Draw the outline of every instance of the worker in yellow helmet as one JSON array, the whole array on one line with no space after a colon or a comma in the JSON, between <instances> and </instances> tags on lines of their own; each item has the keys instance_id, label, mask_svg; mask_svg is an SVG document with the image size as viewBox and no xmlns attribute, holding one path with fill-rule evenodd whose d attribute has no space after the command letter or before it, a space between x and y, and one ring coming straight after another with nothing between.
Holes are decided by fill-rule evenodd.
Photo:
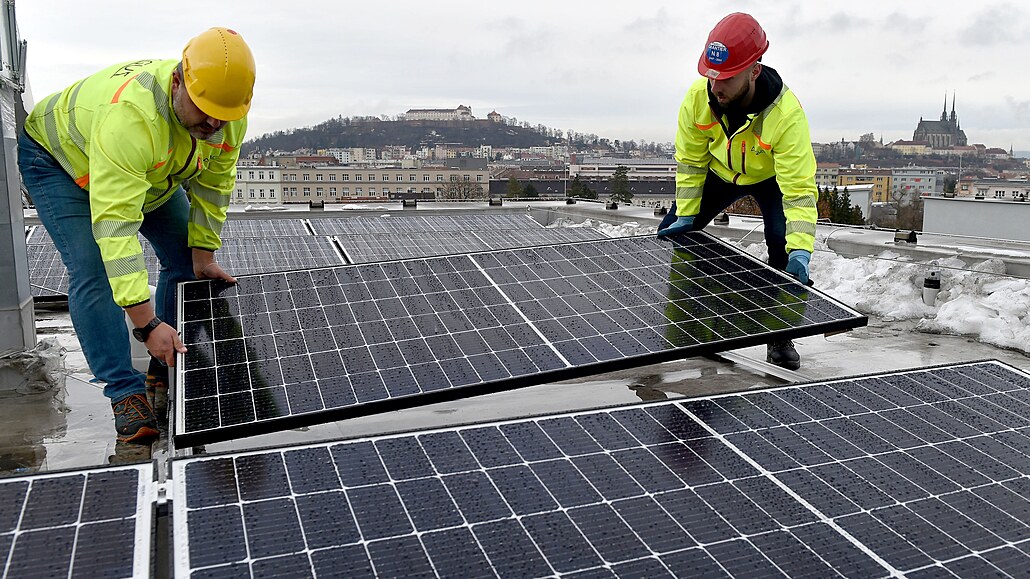
<instances>
[{"instance_id":1,"label":"worker in yellow helmet","mask_svg":"<svg viewBox=\"0 0 1030 579\"><path fill-rule=\"evenodd\" d=\"M760 63L769 46L765 31L751 15L733 12L714 26L697 64L701 77L690 86L679 110L676 144L677 175L676 200L673 209L659 226L658 236L702 229L719 213L741 197L753 196L761 210L770 265L796 277L802 283L809 283L809 262L813 250L817 216L816 166L806 116L799 102L774 69ZM776 340L767 346L767 361L792 370L800 367L800 357L790 340Z\"/></svg>"},{"instance_id":2,"label":"worker in yellow helmet","mask_svg":"<svg viewBox=\"0 0 1030 579\"><path fill-rule=\"evenodd\" d=\"M41 221L53 240L69 273L69 306L73 325L92 373L105 383L104 394L111 400L118 440L141 443L158 436L155 414L145 394L145 377L132 367L124 310L134 325L133 337L145 344L155 361L174 366L176 354L186 351L175 329L177 283L197 278L236 281L215 261L214 252L221 247L220 233L235 182L240 146L244 140L255 78L255 59L240 34L228 28L211 28L188 42L180 59L162 60L145 59L113 65L41 100L28 117L19 139L19 162L22 178ZM137 232L148 238L162 264L154 304L151 300L146 269Z\"/></svg>"}]
</instances>

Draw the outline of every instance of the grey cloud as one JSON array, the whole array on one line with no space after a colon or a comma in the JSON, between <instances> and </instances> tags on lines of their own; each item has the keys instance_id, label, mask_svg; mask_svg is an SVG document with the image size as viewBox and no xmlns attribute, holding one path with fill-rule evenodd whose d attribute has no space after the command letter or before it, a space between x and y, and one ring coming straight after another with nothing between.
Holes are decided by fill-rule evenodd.
<instances>
[{"instance_id":1,"label":"grey cloud","mask_svg":"<svg viewBox=\"0 0 1030 579\"><path fill-rule=\"evenodd\" d=\"M670 18L665 8L660 8L655 16L646 18L639 18L624 26L625 31L636 35L657 34L662 34L667 32L671 27Z\"/></svg>"},{"instance_id":2,"label":"grey cloud","mask_svg":"<svg viewBox=\"0 0 1030 579\"><path fill-rule=\"evenodd\" d=\"M959 31L958 38L962 43L972 45L992 45L1019 38L1022 32L1021 27L1024 20L1023 13L1018 7L1008 3L987 8L977 14L968 26Z\"/></svg>"},{"instance_id":3,"label":"grey cloud","mask_svg":"<svg viewBox=\"0 0 1030 579\"><path fill-rule=\"evenodd\" d=\"M1006 96L1005 101L1007 106L1018 120L1023 121L1030 121L1030 100L1017 101L1012 96Z\"/></svg>"}]
</instances>

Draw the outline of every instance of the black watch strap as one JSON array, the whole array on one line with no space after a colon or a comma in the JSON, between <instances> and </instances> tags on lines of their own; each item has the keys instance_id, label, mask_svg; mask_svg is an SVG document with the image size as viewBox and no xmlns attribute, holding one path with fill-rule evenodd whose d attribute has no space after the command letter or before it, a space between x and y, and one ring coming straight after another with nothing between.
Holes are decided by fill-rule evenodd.
<instances>
[{"instance_id":1,"label":"black watch strap","mask_svg":"<svg viewBox=\"0 0 1030 579\"><path fill-rule=\"evenodd\" d=\"M156 316L143 327L133 329L132 333L135 339L141 342L146 342L151 332L163 322Z\"/></svg>"}]
</instances>

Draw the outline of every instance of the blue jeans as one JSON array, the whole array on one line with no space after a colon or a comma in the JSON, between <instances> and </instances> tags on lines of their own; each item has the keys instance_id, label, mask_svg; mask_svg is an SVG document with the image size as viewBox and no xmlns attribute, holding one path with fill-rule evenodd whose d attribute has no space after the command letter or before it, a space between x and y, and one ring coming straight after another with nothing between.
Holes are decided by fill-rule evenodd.
<instances>
[{"instance_id":1,"label":"blue jeans","mask_svg":"<svg viewBox=\"0 0 1030 579\"><path fill-rule=\"evenodd\" d=\"M786 220L782 203L782 194L774 177L752 185L738 185L726 182L709 170L703 190L700 210L693 223L693 230L701 230L717 215L739 199L749 195L753 197L759 206L763 218L765 239L769 254L768 265L783 271L787 265L786 240ZM675 202L671 210L658 227L662 229L672 224L677 219Z\"/></svg>"},{"instance_id":2,"label":"blue jeans","mask_svg":"<svg viewBox=\"0 0 1030 579\"><path fill-rule=\"evenodd\" d=\"M19 136L18 162L23 182L33 201L40 219L53 241L69 274L69 308L74 329L88 364L94 376L105 383L104 395L114 401L145 390L144 375L133 368L124 311L114 301L99 248L92 234L92 223L88 192L79 187L50 154L23 131ZM161 264L154 305L158 317L176 328L176 289L178 283L195 279L187 229L189 204L185 193L180 187L165 204L145 215L139 231L151 244Z\"/></svg>"}]
</instances>

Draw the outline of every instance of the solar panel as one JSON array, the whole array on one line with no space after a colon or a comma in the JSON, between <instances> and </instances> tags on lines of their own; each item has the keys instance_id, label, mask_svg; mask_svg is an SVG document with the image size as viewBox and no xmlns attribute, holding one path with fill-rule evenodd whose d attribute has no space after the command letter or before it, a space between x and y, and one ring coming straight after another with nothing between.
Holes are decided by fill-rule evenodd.
<instances>
[{"instance_id":1,"label":"solar panel","mask_svg":"<svg viewBox=\"0 0 1030 579\"><path fill-rule=\"evenodd\" d=\"M42 225L37 225L35 226L28 226L26 229L26 244L51 243L49 235Z\"/></svg>"},{"instance_id":2,"label":"solar panel","mask_svg":"<svg viewBox=\"0 0 1030 579\"><path fill-rule=\"evenodd\" d=\"M149 575L152 540L152 504L156 497L152 464L146 464L44 474L0 479L0 577L145 577Z\"/></svg>"},{"instance_id":3,"label":"solar panel","mask_svg":"<svg viewBox=\"0 0 1030 579\"><path fill-rule=\"evenodd\" d=\"M176 443L187 446L524 386L761 343L773 338L809 335L864 325L867 318L701 231L663 241L652 236L611 239L496 252L244 277L234 286L204 281L184 284L180 297L180 328L188 351L176 368L182 395L176 397Z\"/></svg>"},{"instance_id":4,"label":"solar panel","mask_svg":"<svg viewBox=\"0 0 1030 579\"><path fill-rule=\"evenodd\" d=\"M57 250L52 243L26 244L30 288L33 298L44 299L51 299L66 298L68 289L68 274Z\"/></svg>"},{"instance_id":5,"label":"solar panel","mask_svg":"<svg viewBox=\"0 0 1030 579\"><path fill-rule=\"evenodd\" d=\"M345 260L331 239L327 237L306 235L308 236L278 237L232 238L224 239L222 247L216 254L216 258L225 270L235 275L303 269L345 264Z\"/></svg>"},{"instance_id":6,"label":"solar panel","mask_svg":"<svg viewBox=\"0 0 1030 579\"><path fill-rule=\"evenodd\" d=\"M292 237L242 238L225 239L216 257L221 266L233 275L237 275L339 265L345 264L345 260L331 238L310 236ZM41 243L27 244L29 279L33 297L41 299L66 299L68 294L68 273L52 241L47 237ZM140 240L151 284L156 284L160 267L159 261L150 243L144 239Z\"/></svg>"},{"instance_id":7,"label":"solar panel","mask_svg":"<svg viewBox=\"0 0 1030 579\"><path fill-rule=\"evenodd\" d=\"M572 576L582 577L723 576L1023 576L1030 563L1030 375L997 362L982 362L756 391L259 451L203 456L172 462L175 573L301 574L320 576Z\"/></svg>"},{"instance_id":8,"label":"solar panel","mask_svg":"<svg viewBox=\"0 0 1030 579\"><path fill-rule=\"evenodd\" d=\"M542 228L529 214L501 214L405 216L326 218L314 218L310 220L312 229L316 235L358 235L381 234L402 234L420 232L465 232L477 230L503 230L537 228Z\"/></svg>"},{"instance_id":9,"label":"solar panel","mask_svg":"<svg viewBox=\"0 0 1030 579\"><path fill-rule=\"evenodd\" d=\"M379 235L368 234L354 235L338 235L336 239L350 263L372 263L390 260L447 255L588 240L607 239L607 235L590 228L534 229L523 229L420 232L416 234L401 234Z\"/></svg>"},{"instance_id":10,"label":"solar panel","mask_svg":"<svg viewBox=\"0 0 1030 579\"><path fill-rule=\"evenodd\" d=\"M308 236L311 232L303 219L274 219L228 219L223 225L221 235L222 239L237 238L287 237Z\"/></svg>"}]
</instances>

